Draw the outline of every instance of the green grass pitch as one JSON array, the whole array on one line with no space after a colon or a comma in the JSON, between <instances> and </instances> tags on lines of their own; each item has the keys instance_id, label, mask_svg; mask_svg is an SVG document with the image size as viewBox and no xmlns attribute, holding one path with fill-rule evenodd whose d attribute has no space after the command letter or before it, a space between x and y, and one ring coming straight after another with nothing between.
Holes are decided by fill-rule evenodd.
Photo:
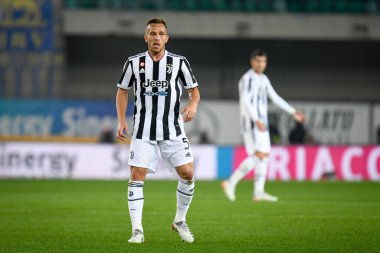
<instances>
[{"instance_id":1,"label":"green grass pitch","mask_svg":"<svg viewBox=\"0 0 380 253\"><path fill-rule=\"evenodd\" d=\"M146 242L141 245L131 245L127 243L131 233L127 202L127 181L82 181L48 180L0 180L0 252L16 252L187 252L314 252L380 252L380 183L310 182L267 182L267 191L280 197L279 203L252 203L251 198L253 184L250 180L240 184L237 191L238 200L234 203L228 202L222 192L218 181L204 182L196 181L196 192L188 217L188 222L196 238L194 244L186 244L180 241L178 234L170 229L175 210L176 181L147 181L144 188L145 200L143 222Z\"/></svg>"}]
</instances>

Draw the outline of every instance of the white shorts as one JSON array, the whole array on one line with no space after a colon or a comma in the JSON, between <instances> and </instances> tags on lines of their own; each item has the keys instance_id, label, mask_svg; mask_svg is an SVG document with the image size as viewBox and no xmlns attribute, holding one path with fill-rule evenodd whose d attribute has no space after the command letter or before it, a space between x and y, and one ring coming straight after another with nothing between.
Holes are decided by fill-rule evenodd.
<instances>
[{"instance_id":1,"label":"white shorts","mask_svg":"<svg viewBox=\"0 0 380 253\"><path fill-rule=\"evenodd\" d=\"M144 140L133 138L131 142L130 148L129 161L129 165L138 167L147 168L149 173L155 173L156 167L161 156L166 166L172 171L174 171L174 168L179 166L193 162L193 155L190 144L185 134L182 134L173 140L155 141Z\"/></svg>"},{"instance_id":2,"label":"white shorts","mask_svg":"<svg viewBox=\"0 0 380 253\"><path fill-rule=\"evenodd\" d=\"M271 149L270 137L269 132L268 130L264 131L260 131L256 126L254 129L251 129L247 131L243 131L243 135L245 147L246 151L248 155L253 155L257 151L265 153L270 153Z\"/></svg>"}]
</instances>

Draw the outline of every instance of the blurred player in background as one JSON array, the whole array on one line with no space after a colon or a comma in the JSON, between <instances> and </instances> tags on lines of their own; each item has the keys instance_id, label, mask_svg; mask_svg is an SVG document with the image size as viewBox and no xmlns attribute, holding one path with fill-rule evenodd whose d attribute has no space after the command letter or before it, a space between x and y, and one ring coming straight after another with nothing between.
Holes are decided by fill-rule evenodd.
<instances>
[{"instance_id":1,"label":"blurred player in background","mask_svg":"<svg viewBox=\"0 0 380 253\"><path fill-rule=\"evenodd\" d=\"M268 166L268 158L271 148L268 123L268 95L274 104L294 117L297 122L304 123L304 113L298 112L276 93L272 86L268 77L264 74L267 64L267 54L260 50L255 50L251 55L250 63L251 69L247 71L239 81L240 106L241 120L241 130L244 140L245 147L248 157L243 160L228 180L222 182L222 187L227 197L230 201L236 201L235 190L236 186L241 179L255 167L254 201L265 201L276 202L278 198L265 192L264 188L265 184Z\"/></svg>"},{"instance_id":2,"label":"blurred player in background","mask_svg":"<svg viewBox=\"0 0 380 253\"><path fill-rule=\"evenodd\" d=\"M195 240L186 222L186 215L194 194L194 181L193 154L184 129L183 122L190 122L195 116L200 98L197 82L192 73L189 63L185 57L170 53L165 50L165 46L169 39L165 20L158 18L148 19L144 37L149 51L130 57L124 67L122 76L117 85L118 89L116 99L118 118L118 125L117 138L124 141L129 130L125 117L127 108L128 90L134 87L135 104L133 133L130 148L129 164L131 168L131 176L128 187L128 204L132 227L132 236L129 242L134 243L144 243L144 237L142 223L142 213L144 200L143 191L144 182L147 172L154 173L156 168L160 153L168 168L175 169L180 177L177 189L177 209L172 228L179 233L182 240L190 243ZM182 92L181 84L189 93L189 102L180 116L180 99Z\"/></svg>"}]
</instances>

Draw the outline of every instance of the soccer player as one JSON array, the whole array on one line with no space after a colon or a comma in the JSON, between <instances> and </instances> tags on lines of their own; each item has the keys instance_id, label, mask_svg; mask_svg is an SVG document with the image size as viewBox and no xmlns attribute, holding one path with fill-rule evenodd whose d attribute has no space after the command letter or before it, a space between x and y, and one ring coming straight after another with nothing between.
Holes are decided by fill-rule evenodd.
<instances>
[{"instance_id":1,"label":"soccer player","mask_svg":"<svg viewBox=\"0 0 380 253\"><path fill-rule=\"evenodd\" d=\"M276 93L271 84L268 78L264 73L267 65L267 54L260 50L255 50L251 55L250 63L251 67L242 77L239 82L240 105L241 123L241 130L244 140L245 147L248 157L243 160L228 180L222 182L222 187L229 201L236 201L235 190L236 186L241 179L255 167L255 175L254 192L253 201L265 201L276 202L278 198L265 192L264 188L266 179L268 164L268 156L271 150L267 112L268 96L274 104L294 117L297 122L304 123L304 113L298 112Z\"/></svg>"},{"instance_id":2,"label":"soccer player","mask_svg":"<svg viewBox=\"0 0 380 253\"><path fill-rule=\"evenodd\" d=\"M118 89L116 99L118 122L117 138L124 141L129 130L125 117L129 89L134 88L134 120L130 150L129 163L131 170L131 176L128 186L128 204L132 227L132 236L129 243L144 243L144 237L142 223L142 215L144 199L143 192L144 181L147 173L154 173L156 168L160 153L164 161L171 170L175 169L179 176L178 186L176 194L177 200L176 214L172 226L173 230L177 231L182 240L191 244L195 239L186 222L186 215L194 194L194 179L193 156L191 147L185 133L183 123L191 121L195 116L200 98L197 81L192 73L189 63L185 57L173 54L164 49L169 39L166 22L160 18L151 18L147 22L144 38L147 45L148 51L129 57L124 66L122 75L117 85ZM187 90L189 97L189 102L180 115L180 99L182 92L182 86Z\"/></svg>"}]
</instances>

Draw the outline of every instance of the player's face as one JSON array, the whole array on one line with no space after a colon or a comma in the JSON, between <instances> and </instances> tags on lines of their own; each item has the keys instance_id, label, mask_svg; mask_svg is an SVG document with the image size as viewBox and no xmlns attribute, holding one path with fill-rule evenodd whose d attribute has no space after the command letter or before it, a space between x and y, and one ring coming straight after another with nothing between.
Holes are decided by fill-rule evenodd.
<instances>
[{"instance_id":1,"label":"player's face","mask_svg":"<svg viewBox=\"0 0 380 253\"><path fill-rule=\"evenodd\" d=\"M150 24L146 29L146 31L144 37L145 41L147 42L149 51L155 54L157 54L165 50L165 46L168 41L169 37L166 30L165 26L162 24Z\"/></svg>"},{"instance_id":2,"label":"player's face","mask_svg":"<svg viewBox=\"0 0 380 253\"><path fill-rule=\"evenodd\" d=\"M257 56L253 58L252 58L250 62L251 64L252 69L257 73L264 73L265 70L267 65L267 57L265 56Z\"/></svg>"}]
</instances>

